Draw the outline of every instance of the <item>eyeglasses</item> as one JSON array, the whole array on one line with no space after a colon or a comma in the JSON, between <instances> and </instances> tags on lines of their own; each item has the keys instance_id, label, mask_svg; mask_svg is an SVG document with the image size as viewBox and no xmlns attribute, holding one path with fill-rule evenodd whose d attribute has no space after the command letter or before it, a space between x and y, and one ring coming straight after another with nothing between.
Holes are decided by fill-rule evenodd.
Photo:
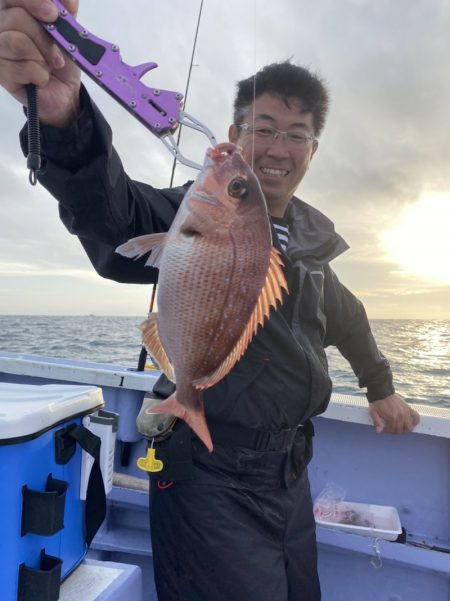
<instances>
[{"instance_id":1,"label":"eyeglasses","mask_svg":"<svg viewBox=\"0 0 450 601\"><path fill-rule=\"evenodd\" d=\"M315 136L294 130L286 131L277 130L277 128L267 125L253 126L247 123L244 123L238 126L248 134L253 134L255 141L265 144L271 144L281 135L286 142L296 147L303 148L309 147L315 140Z\"/></svg>"}]
</instances>

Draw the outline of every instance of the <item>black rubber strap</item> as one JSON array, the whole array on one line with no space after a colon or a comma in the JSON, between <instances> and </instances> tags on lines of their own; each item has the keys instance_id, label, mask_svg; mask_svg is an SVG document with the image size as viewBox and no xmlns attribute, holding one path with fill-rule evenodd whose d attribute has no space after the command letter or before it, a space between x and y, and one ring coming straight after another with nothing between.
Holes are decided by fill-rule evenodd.
<instances>
[{"instance_id":1,"label":"black rubber strap","mask_svg":"<svg viewBox=\"0 0 450 601\"><path fill-rule=\"evenodd\" d=\"M75 425L70 431L69 435L79 444L81 448L94 458L94 461L89 478L87 488L85 513L86 535L86 540L88 547L105 518L106 514L106 499L103 479L100 467L100 455L101 439L84 427Z\"/></svg>"},{"instance_id":2,"label":"black rubber strap","mask_svg":"<svg viewBox=\"0 0 450 601\"><path fill-rule=\"evenodd\" d=\"M106 499L104 485L100 467L100 455L101 439L84 427L73 424L55 433L55 444L56 464L67 463L73 455L76 443L94 459L88 482L86 496L85 517L86 533L85 538L88 545L89 546L96 533L104 520L106 515Z\"/></svg>"}]
</instances>

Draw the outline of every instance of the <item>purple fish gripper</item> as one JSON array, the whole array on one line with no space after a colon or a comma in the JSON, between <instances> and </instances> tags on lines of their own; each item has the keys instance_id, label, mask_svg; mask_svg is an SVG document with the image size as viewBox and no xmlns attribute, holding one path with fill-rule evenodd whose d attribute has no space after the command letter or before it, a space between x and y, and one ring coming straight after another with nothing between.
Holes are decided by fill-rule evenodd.
<instances>
[{"instance_id":1,"label":"purple fish gripper","mask_svg":"<svg viewBox=\"0 0 450 601\"><path fill-rule=\"evenodd\" d=\"M58 19L53 23L40 23L54 40L63 48L79 67L161 140L175 158L181 163L200 170L202 166L188 159L180 152L173 135L179 124L195 129L206 135L213 147L217 144L215 137L209 129L200 122L182 110L183 95L177 92L152 88L144 84L140 81L144 74L157 67L157 63L151 62L132 67L122 60L118 46L93 35L80 25L59 0L52 0L59 12Z\"/></svg>"}]
</instances>

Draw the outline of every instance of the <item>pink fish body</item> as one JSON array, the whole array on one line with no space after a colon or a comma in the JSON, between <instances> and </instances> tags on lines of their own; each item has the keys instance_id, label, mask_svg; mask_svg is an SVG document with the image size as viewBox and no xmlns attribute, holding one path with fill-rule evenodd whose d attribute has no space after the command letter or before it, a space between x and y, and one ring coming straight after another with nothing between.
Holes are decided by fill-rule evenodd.
<instances>
[{"instance_id":1,"label":"pink fish body","mask_svg":"<svg viewBox=\"0 0 450 601\"><path fill-rule=\"evenodd\" d=\"M283 288L287 289L278 252L272 246L271 230L265 200L258 181L235 145L225 143L207 151L203 169L185 197L167 234L152 234L133 239L118 248L117 252L129 257L139 257L151 251L147 264L159 267L158 292L158 313L151 314L142 327L144 344L169 379L176 382L176 393L151 410L172 414L184 419L212 452L213 446L204 414L202 390L211 387L227 375L245 351L251 339L277 302L281 302Z\"/></svg>"}]
</instances>

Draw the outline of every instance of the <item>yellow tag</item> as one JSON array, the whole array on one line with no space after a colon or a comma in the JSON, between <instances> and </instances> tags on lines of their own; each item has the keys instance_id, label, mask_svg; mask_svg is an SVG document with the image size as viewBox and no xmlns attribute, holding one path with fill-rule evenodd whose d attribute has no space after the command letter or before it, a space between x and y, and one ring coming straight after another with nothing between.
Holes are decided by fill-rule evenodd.
<instances>
[{"instance_id":1,"label":"yellow tag","mask_svg":"<svg viewBox=\"0 0 450 601\"><path fill-rule=\"evenodd\" d=\"M137 466L142 470L148 472L159 472L163 470L164 465L161 460L156 459L155 454L155 448L148 448L146 457L141 457L137 459Z\"/></svg>"}]
</instances>

